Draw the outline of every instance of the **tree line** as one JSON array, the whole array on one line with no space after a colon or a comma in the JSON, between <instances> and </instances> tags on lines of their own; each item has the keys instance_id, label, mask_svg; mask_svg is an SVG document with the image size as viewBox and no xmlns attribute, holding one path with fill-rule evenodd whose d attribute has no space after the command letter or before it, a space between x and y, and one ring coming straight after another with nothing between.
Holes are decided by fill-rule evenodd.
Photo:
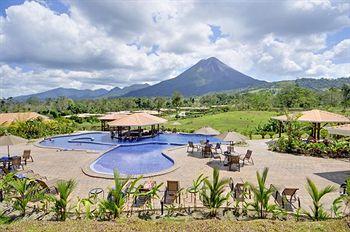
<instances>
[{"instance_id":1,"label":"tree line","mask_svg":"<svg viewBox=\"0 0 350 232\"><path fill-rule=\"evenodd\" d=\"M15 112L32 111L51 116L54 118L62 116L83 113L103 113L117 111L146 109L159 110L162 108L172 108L177 109L182 106L192 107L207 106L226 105L233 110L267 110L299 108L301 109L320 108L334 108L346 110L350 105L350 85L345 85L341 88L337 88L333 87L322 91L304 88L294 84L289 84L277 89L272 88L270 89L253 90L237 93L219 93L201 96L187 97L183 97L180 93L175 92L172 97L151 97L129 98L96 99L74 100L65 97L61 97L54 99L49 99L41 101L35 98L31 98L24 102L16 102L12 98L0 100L0 112Z\"/></svg>"}]
</instances>

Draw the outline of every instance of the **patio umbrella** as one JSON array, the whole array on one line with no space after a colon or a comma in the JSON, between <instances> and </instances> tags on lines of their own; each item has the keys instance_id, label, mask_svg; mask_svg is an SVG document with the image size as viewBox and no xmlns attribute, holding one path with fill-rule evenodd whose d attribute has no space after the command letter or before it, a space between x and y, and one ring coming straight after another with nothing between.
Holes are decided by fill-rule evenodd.
<instances>
[{"instance_id":1,"label":"patio umbrella","mask_svg":"<svg viewBox=\"0 0 350 232\"><path fill-rule=\"evenodd\" d=\"M346 125L341 125L332 127L328 127L326 128L330 134L340 135L345 136L350 136L350 124L344 124Z\"/></svg>"},{"instance_id":2,"label":"patio umbrella","mask_svg":"<svg viewBox=\"0 0 350 232\"><path fill-rule=\"evenodd\" d=\"M232 143L237 142L245 142L247 140L247 136L246 138L245 136L240 134L241 133L233 132L226 132L216 136L218 138L222 140L223 141Z\"/></svg>"},{"instance_id":3,"label":"patio umbrella","mask_svg":"<svg viewBox=\"0 0 350 232\"><path fill-rule=\"evenodd\" d=\"M194 132L195 134L199 134L208 136L212 136L219 135L220 133L220 132L210 127L203 127L199 129Z\"/></svg>"},{"instance_id":4,"label":"patio umbrella","mask_svg":"<svg viewBox=\"0 0 350 232\"><path fill-rule=\"evenodd\" d=\"M10 157L10 145L14 145L24 143L28 142L27 141L27 140L23 138L9 134L7 134L5 135L0 137L0 146L7 146L8 153L8 157Z\"/></svg>"}]
</instances>

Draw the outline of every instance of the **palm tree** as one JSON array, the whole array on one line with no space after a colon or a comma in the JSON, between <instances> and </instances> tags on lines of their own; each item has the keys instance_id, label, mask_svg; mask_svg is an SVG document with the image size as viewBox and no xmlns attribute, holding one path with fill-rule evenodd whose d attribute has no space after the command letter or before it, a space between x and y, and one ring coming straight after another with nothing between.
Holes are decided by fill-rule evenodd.
<instances>
[{"instance_id":1,"label":"palm tree","mask_svg":"<svg viewBox=\"0 0 350 232\"><path fill-rule=\"evenodd\" d=\"M15 195L12 197L14 201L14 208L20 210L23 217L24 216L25 216L28 203L35 199L38 188L34 181L26 178L25 178L13 180L10 184L13 188L15 191Z\"/></svg>"},{"instance_id":2,"label":"palm tree","mask_svg":"<svg viewBox=\"0 0 350 232\"><path fill-rule=\"evenodd\" d=\"M114 188L110 189L109 192L110 199L101 201L100 204L100 211L101 215L106 213L111 214L114 219L120 216L121 213L123 209L127 199L127 194L123 192L123 190L127 184L129 180L129 178L122 179L119 174L119 173L116 169L114 172Z\"/></svg>"},{"instance_id":3,"label":"palm tree","mask_svg":"<svg viewBox=\"0 0 350 232\"><path fill-rule=\"evenodd\" d=\"M76 183L73 179L66 181L59 181L57 184L57 188L58 196L59 197L54 199L54 210L60 220L65 221L69 210L67 208L69 201L69 197L75 188L76 187Z\"/></svg>"},{"instance_id":4,"label":"palm tree","mask_svg":"<svg viewBox=\"0 0 350 232\"><path fill-rule=\"evenodd\" d=\"M187 193L188 191L189 193L194 195L194 210L196 209L196 205L197 195L199 193L200 189L202 186L201 186L205 178L206 179L208 178L203 176L205 175L203 174L202 174L195 180L193 180L192 185L193 186L191 186L187 189Z\"/></svg>"},{"instance_id":5,"label":"palm tree","mask_svg":"<svg viewBox=\"0 0 350 232\"><path fill-rule=\"evenodd\" d=\"M229 179L225 178L226 179L219 179L219 170L216 168L214 168L213 173L213 177L212 181L207 180L209 179L204 179L204 186L201 191L200 194L203 205L207 207L210 211L209 216L214 217L217 215L217 212L220 207L227 201L229 197L229 192L228 194L224 194L225 188L228 184L229 183Z\"/></svg>"},{"instance_id":6,"label":"palm tree","mask_svg":"<svg viewBox=\"0 0 350 232\"><path fill-rule=\"evenodd\" d=\"M326 186L326 187L322 189L318 189L315 184L311 179L307 178L307 190L309 194L313 201L313 207L311 207L311 214L310 212L306 212L306 213L310 219L318 221L321 220L325 220L328 216L328 215L324 209L321 200L325 195L334 191L335 191L335 187L333 186Z\"/></svg>"},{"instance_id":7,"label":"palm tree","mask_svg":"<svg viewBox=\"0 0 350 232\"><path fill-rule=\"evenodd\" d=\"M256 173L258 185L256 187L253 183L248 183L248 184L252 191L254 195L254 202L250 204L250 205L254 207L255 211L259 214L259 218L265 218L266 216L266 212L270 211L274 209L274 206L270 205L269 202L270 198L274 191L274 189L270 187L268 189L266 186L266 181L268 173L269 168L264 168L264 169L261 175L258 171Z\"/></svg>"}]
</instances>

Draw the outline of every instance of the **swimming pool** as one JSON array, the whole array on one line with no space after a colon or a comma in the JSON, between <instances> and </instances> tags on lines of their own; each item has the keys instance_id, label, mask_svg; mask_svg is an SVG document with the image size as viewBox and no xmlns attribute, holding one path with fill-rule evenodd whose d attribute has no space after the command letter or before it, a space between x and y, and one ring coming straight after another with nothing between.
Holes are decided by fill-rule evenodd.
<instances>
[{"instance_id":1,"label":"swimming pool","mask_svg":"<svg viewBox=\"0 0 350 232\"><path fill-rule=\"evenodd\" d=\"M208 139L212 142L220 142L220 140L214 137L195 134L186 134L164 133L151 138L146 138L130 142L122 142L116 139L112 139L109 132L93 132L89 133L85 133L52 137L39 142L39 146L68 150L93 150L102 152L105 151L99 158L90 165L91 170L97 173L112 175L115 168L122 174L127 175L137 175L155 173L171 168L174 164L174 161L162 153L163 150L176 146L184 145L191 141L198 143L202 140Z\"/></svg>"},{"instance_id":2,"label":"swimming pool","mask_svg":"<svg viewBox=\"0 0 350 232\"><path fill-rule=\"evenodd\" d=\"M171 168L174 164L174 161L168 157L162 154L162 151L173 146L169 145L163 144L145 144L143 145L123 145L119 147L113 149L105 153L94 162L90 166L91 169L98 173L106 174L112 175L115 168L121 173L127 175L137 175L155 173Z\"/></svg>"}]
</instances>

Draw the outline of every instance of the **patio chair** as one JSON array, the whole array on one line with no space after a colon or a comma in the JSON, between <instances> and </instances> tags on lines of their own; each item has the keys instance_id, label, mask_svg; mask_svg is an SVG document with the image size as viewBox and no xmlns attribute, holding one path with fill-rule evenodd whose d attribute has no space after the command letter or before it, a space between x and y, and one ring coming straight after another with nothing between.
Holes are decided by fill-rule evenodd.
<instances>
[{"instance_id":1,"label":"patio chair","mask_svg":"<svg viewBox=\"0 0 350 232\"><path fill-rule=\"evenodd\" d=\"M195 144L191 141L188 141L187 151L188 153L191 148L191 153L195 152L194 151L195 148L198 152L198 146L194 145Z\"/></svg>"},{"instance_id":2,"label":"patio chair","mask_svg":"<svg viewBox=\"0 0 350 232\"><path fill-rule=\"evenodd\" d=\"M21 157L19 156L13 156L11 160L11 162L10 169L15 170L17 170L21 168L23 171L24 169L24 168L21 161Z\"/></svg>"},{"instance_id":3,"label":"patio chair","mask_svg":"<svg viewBox=\"0 0 350 232\"><path fill-rule=\"evenodd\" d=\"M135 197L133 202L132 207L140 208L144 208L148 205L146 204L151 202L151 196L146 193L149 192L149 189L139 189L139 195Z\"/></svg>"},{"instance_id":4,"label":"patio chair","mask_svg":"<svg viewBox=\"0 0 350 232\"><path fill-rule=\"evenodd\" d=\"M179 182L177 181L167 181L167 186L163 197L161 201L161 214L163 214L164 210L164 205L170 205L176 202L179 203L180 203L180 193L179 195L180 189Z\"/></svg>"},{"instance_id":5,"label":"patio chair","mask_svg":"<svg viewBox=\"0 0 350 232\"><path fill-rule=\"evenodd\" d=\"M213 153L211 147L212 146L206 145L202 150L202 157L211 157L211 156Z\"/></svg>"},{"instance_id":6,"label":"patio chair","mask_svg":"<svg viewBox=\"0 0 350 232\"><path fill-rule=\"evenodd\" d=\"M243 183L236 183L236 186L234 183L232 178L230 178L230 183L231 195L233 199L243 202L241 201L244 201L247 197L248 196L250 200L251 198L251 190Z\"/></svg>"},{"instance_id":7,"label":"patio chair","mask_svg":"<svg viewBox=\"0 0 350 232\"><path fill-rule=\"evenodd\" d=\"M220 160L220 165L222 161L221 159L221 155L217 153L213 153L213 151L210 155L210 159L215 159L213 160L218 159Z\"/></svg>"},{"instance_id":8,"label":"patio chair","mask_svg":"<svg viewBox=\"0 0 350 232\"><path fill-rule=\"evenodd\" d=\"M251 164L254 165L254 162L252 156L252 150L247 150L246 154L242 157L241 156L242 163L243 161L242 166L244 166L245 162L246 161Z\"/></svg>"},{"instance_id":9,"label":"patio chair","mask_svg":"<svg viewBox=\"0 0 350 232\"><path fill-rule=\"evenodd\" d=\"M33 157L31 155L31 150L24 150L23 153L22 157L24 161L25 165L27 165L27 160L28 160L30 159L32 163L33 161Z\"/></svg>"},{"instance_id":10,"label":"patio chair","mask_svg":"<svg viewBox=\"0 0 350 232\"><path fill-rule=\"evenodd\" d=\"M222 152L221 144L220 143L216 143L215 148L214 147L215 153L219 154L218 153L218 151L219 149L221 154Z\"/></svg>"},{"instance_id":11,"label":"patio chair","mask_svg":"<svg viewBox=\"0 0 350 232\"><path fill-rule=\"evenodd\" d=\"M228 144L227 149L224 153L226 155L228 155L234 152L234 146L233 145L229 145Z\"/></svg>"},{"instance_id":12,"label":"patio chair","mask_svg":"<svg viewBox=\"0 0 350 232\"><path fill-rule=\"evenodd\" d=\"M235 166L236 168L236 170L240 171L240 157L238 156L227 156L228 161L227 165L229 166L229 171L232 171L232 166Z\"/></svg>"},{"instance_id":13,"label":"patio chair","mask_svg":"<svg viewBox=\"0 0 350 232\"><path fill-rule=\"evenodd\" d=\"M271 189L272 187L275 191L274 197L276 202L279 203L280 203L278 200L280 195L281 199L281 203L283 208L285 207L286 203L295 208L296 208L293 203L296 202L298 203L298 208L300 208L300 200L298 196L297 198L297 194L296 194L299 189L297 188L292 188L276 185L271 184L270 187Z\"/></svg>"}]
</instances>

